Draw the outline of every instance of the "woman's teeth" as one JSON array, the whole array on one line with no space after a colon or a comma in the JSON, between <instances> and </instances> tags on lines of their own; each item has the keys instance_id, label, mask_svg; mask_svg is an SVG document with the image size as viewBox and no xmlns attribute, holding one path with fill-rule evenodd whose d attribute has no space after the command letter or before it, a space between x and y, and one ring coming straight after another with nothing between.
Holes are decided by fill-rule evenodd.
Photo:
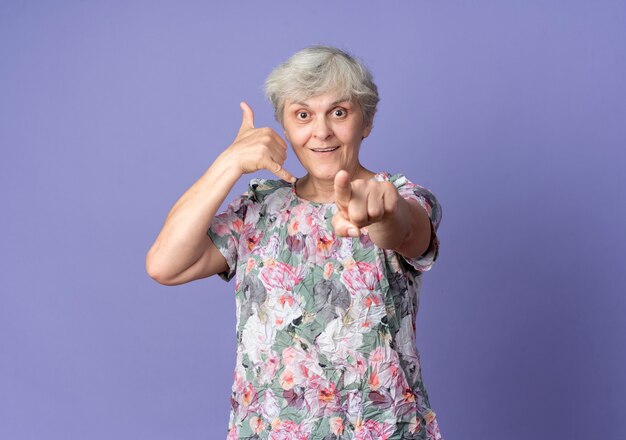
<instances>
[{"instance_id":1,"label":"woman's teeth","mask_svg":"<svg viewBox=\"0 0 626 440\"><path fill-rule=\"evenodd\" d=\"M312 149L313 151L320 152L328 152L333 151L339 148L340 147L336 146L334 147L322 148L316 149Z\"/></svg>"}]
</instances>

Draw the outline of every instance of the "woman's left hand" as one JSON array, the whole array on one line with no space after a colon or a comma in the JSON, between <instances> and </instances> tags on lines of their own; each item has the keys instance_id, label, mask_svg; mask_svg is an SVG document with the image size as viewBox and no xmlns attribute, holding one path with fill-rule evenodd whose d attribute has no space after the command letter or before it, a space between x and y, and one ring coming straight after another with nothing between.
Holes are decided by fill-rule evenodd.
<instances>
[{"instance_id":1,"label":"woman's left hand","mask_svg":"<svg viewBox=\"0 0 626 440\"><path fill-rule=\"evenodd\" d=\"M341 169L334 178L335 202L338 209L332 220L332 224L336 235L343 237L357 237L362 233L359 229L385 220L392 216L397 210L400 196L393 183L370 180L357 180L350 182L348 172Z\"/></svg>"}]
</instances>

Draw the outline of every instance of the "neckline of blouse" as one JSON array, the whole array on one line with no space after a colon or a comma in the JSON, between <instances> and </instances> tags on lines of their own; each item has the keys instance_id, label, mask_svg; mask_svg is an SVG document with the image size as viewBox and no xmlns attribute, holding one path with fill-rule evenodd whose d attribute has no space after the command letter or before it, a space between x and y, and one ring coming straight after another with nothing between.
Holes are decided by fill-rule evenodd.
<instances>
[{"instance_id":1,"label":"neckline of blouse","mask_svg":"<svg viewBox=\"0 0 626 440\"><path fill-rule=\"evenodd\" d=\"M334 202L317 202L313 201L303 198L297 194L296 190L296 186L297 182L302 179L296 178L296 181L289 184L292 196L300 203L309 204L313 206L317 206L321 207L326 206L326 207L331 206L335 204ZM378 172L373 176L369 179L378 180L379 176L383 180L388 180L389 173L385 172Z\"/></svg>"}]
</instances>

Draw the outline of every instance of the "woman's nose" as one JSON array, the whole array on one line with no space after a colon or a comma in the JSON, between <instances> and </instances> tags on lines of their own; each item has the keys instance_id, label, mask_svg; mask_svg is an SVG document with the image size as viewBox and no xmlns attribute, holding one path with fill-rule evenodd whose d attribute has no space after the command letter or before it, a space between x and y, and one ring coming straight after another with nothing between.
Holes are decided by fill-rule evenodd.
<instances>
[{"instance_id":1,"label":"woman's nose","mask_svg":"<svg viewBox=\"0 0 626 440\"><path fill-rule=\"evenodd\" d=\"M319 118L314 122L313 133L314 137L322 140L326 139L332 135L332 130L326 118Z\"/></svg>"}]
</instances>

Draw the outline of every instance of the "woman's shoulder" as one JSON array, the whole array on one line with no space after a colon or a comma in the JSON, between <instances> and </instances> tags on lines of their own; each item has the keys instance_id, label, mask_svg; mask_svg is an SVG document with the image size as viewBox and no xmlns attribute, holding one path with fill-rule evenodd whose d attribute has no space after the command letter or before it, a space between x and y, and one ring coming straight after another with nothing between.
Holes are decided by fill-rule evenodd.
<instances>
[{"instance_id":1,"label":"woman's shoulder","mask_svg":"<svg viewBox=\"0 0 626 440\"><path fill-rule=\"evenodd\" d=\"M402 173L392 174L385 172L375 174L374 179L381 181L388 181L392 182L402 197L416 200L427 210L436 228L441 220L442 213L442 209L438 199L429 188L415 183L410 180Z\"/></svg>"},{"instance_id":2,"label":"woman's shoulder","mask_svg":"<svg viewBox=\"0 0 626 440\"><path fill-rule=\"evenodd\" d=\"M400 188L407 185L410 187L416 185L408 179L404 174L398 173L392 174L388 172L380 172L375 174L372 178L378 181L388 181L394 184L395 187L399 189Z\"/></svg>"},{"instance_id":3,"label":"woman's shoulder","mask_svg":"<svg viewBox=\"0 0 626 440\"><path fill-rule=\"evenodd\" d=\"M279 196L286 196L291 192L292 184L286 181L282 180L265 179L261 178L255 178L250 181L248 189L248 197L255 202L264 202L268 197Z\"/></svg>"}]
</instances>

